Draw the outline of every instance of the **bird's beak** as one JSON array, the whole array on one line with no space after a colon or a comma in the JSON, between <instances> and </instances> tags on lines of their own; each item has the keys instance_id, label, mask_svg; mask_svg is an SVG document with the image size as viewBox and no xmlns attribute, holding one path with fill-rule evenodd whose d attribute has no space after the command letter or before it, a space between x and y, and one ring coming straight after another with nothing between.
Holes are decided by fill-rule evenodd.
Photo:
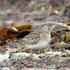
<instances>
[{"instance_id":1,"label":"bird's beak","mask_svg":"<svg viewBox=\"0 0 70 70\"><path fill-rule=\"evenodd\" d=\"M50 29L51 33L53 30L56 26L57 25L53 25Z\"/></svg>"}]
</instances>

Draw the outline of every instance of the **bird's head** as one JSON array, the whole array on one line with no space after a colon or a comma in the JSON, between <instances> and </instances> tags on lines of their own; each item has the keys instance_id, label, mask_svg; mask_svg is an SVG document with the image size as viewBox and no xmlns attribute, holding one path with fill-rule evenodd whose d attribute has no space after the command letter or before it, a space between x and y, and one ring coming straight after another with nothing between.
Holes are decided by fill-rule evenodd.
<instances>
[{"instance_id":1,"label":"bird's head","mask_svg":"<svg viewBox=\"0 0 70 70\"><path fill-rule=\"evenodd\" d=\"M46 25L44 26L43 26L42 30L47 33L49 33L51 30L51 28Z\"/></svg>"},{"instance_id":2,"label":"bird's head","mask_svg":"<svg viewBox=\"0 0 70 70\"><path fill-rule=\"evenodd\" d=\"M46 24L45 26L43 26L42 30L47 33L54 31L54 29L56 26L57 25L52 25L52 27L48 27Z\"/></svg>"}]
</instances>

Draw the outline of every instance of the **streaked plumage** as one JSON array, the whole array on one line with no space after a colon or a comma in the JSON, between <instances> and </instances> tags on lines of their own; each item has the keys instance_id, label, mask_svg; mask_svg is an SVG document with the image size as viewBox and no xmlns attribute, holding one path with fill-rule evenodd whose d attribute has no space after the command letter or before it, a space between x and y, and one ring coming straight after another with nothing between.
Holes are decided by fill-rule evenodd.
<instances>
[{"instance_id":1,"label":"streaked plumage","mask_svg":"<svg viewBox=\"0 0 70 70\"><path fill-rule=\"evenodd\" d=\"M33 32L29 34L23 38L24 43L31 44L36 44L40 39L40 33L42 32Z\"/></svg>"},{"instance_id":2,"label":"streaked plumage","mask_svg":"<svg viewBox=\"0 0 70 70\"><path fill-rule=\"evenodd\" d=\"M50 45L51 37L50 31L46 25L43 29L42 27L42 30L35 32L37 31L32 32L23 38L22 41L26 48L36 49L45 48L46 48Z\"/></svg>"}]
</instances>

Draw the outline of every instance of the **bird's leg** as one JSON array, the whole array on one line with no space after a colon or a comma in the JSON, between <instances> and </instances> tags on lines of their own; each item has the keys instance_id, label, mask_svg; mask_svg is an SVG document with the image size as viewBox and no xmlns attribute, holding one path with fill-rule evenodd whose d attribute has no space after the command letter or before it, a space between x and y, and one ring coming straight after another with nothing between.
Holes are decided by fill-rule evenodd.
<instances>
[{"instance_id":1,"label":"bird's leg","mask_svg":"<svg viewBox=\"0 0 70 70\"><path fill-rule=\"evenodd\" d=\"M46 47L48 48L44 48L44 52L45 56L48 55L48 52L53 50L49 47L51 46Z\"/></svg>"},{"instance_id":2,"label":"bird's leg","mask_svg":"<svg viewBox=\"0 0 70 70\"><path fill-rule=\"evenodd\" d=\"M30 48L29 48L26 50L30 53L31 53L29 57L32 59L33 55L33 50Z\"/></svg>"},{"instance_id":3,"label":"bird's leg","mask_svg":"<svg viewBox=\"0 0 70 70\"><path fill-rule=\"evenodd\" d=\"M31 55L30 56L32 60L33 54L33 50L31 48Z\"/></svg>"},{"instance_id":4,"label":"bird's leg","mask_svg":"<svg viewBox=\"0 0 70 70\"><path fill-rule=\"evenodd\" d=\"M44 53L46 57L48 54L49 49L44 49Z\"/></svg>"}]
</instances>

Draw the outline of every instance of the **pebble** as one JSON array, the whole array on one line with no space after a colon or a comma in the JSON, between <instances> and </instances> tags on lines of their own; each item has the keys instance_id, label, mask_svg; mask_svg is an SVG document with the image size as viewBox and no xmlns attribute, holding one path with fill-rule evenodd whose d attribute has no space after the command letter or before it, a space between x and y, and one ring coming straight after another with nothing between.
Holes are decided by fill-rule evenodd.
<instances>
[{"instance_id":1,"label":"pebble","mask_svg":"<svg viewBox=\"0 0 70 70\"><path fill-rule=\"evenodd\" d=\"M66 69L70 67L69 63L70 65L70 58L67 58L59 56L53 55L55 56L47 55L45 58L44 56L40 57L42 54L40 56L35 59L34 57L34 59L30 59L30 57L26 56L26 58L22 57L22 55L19 56L14 58L14 57L8 59L10 60L5 60L1 62L0 61L0 66L1 70L10 70L10 69L17 70L21 70L21 69L26 67L27 68L39 68L37 69L42 68L50 70L51 68L51 70L54 69L52 70L58 69L62 70L59 68L66 67ZM16 53L14 55L16 56L18 55L15 55ZM19 57L19 58L18 59L18 57ZM27 59L27 57L28 57L28 58ZM37 58L38 58L38 59L37 60ZM9 67L10 67L11 68L9 68Z\"/></svg>"},{"instance_id":2,"label":"pebble","mask_svg":"<svg viewBox=\"0 0 70 70\"><path fill-rule=\"evenodd\" d=\"M11 69L7 67L3 67L3 68L0 69L2 70L9 70Z\"/></svg>"}]
</instances>

